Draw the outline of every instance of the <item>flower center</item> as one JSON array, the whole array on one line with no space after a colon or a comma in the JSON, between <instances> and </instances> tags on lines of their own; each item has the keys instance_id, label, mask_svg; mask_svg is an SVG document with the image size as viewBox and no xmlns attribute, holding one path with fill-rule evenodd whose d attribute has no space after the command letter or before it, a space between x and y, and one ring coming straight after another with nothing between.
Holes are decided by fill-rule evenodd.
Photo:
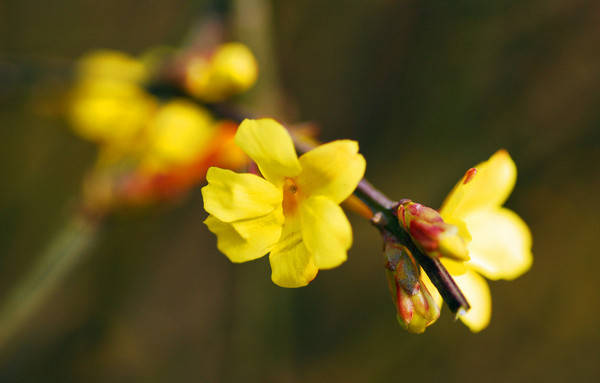
<instances>
[{"instance_id":1,"label":"flower center","mask_svg":"<svg viewBox=\"0 0 600 383\"><path fill-rule=\"evenodd\" d=\"M292 216L296 213L299 203L300 193L299 189L294 179L290 178L286 178L284 182L283 189L283 212L286 217Z\"/></svg>"}]
</instances>

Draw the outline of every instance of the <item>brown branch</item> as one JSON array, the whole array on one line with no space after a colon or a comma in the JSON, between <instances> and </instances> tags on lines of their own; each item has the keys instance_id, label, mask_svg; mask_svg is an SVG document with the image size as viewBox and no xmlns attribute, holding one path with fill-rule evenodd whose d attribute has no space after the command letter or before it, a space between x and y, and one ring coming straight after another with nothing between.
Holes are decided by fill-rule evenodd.
<instances>
[{"instance_id":1,"label":"brown branch","mask_svg":"<svg viewBox=\"0 0 600 383\"><path fill-rule=\"evenodd\" d=\"M440 261L425 254L412 240L410 236L399 224L396 214L397 203L389 198L375 187L366 179L362 179L353 194L360 199L372 212L375 219L371 220L375 226L392 234L398 242L406 246L410 251L438 290L444 301L452 312L457 316L470 309L470 305L449 273ZM232 120L239 123L247 118L257 118L254 114L239 109L227 104L206 105L218 116ZM298 152L303 153L310 150L315 146L310 142L294 135L292 130L291 134Z\"/></svg>"},{"instance_id":2,"label":"brown branch","mask_svg":"<svg viewBox=\"0 0 600 383\"><path fill-rule=\"evenodd\" d=\"M430 257L422 252L412 240L408 233L400 226L396 214L396 209L397 203L391 200L376 188L367 180L363 178L354 193L361 200L372 210L375 218L372 221L379 229L387 231L393 235L398 242L402 243L409 249L440 293L443 299L454 314L459 314L462 310L467 311L470 307L466 299L452 278L439 259Z\"/></svg>"},{"instance_id":3,"label":"brown branch","mask_svg":"<svg viewBox=\"0 0 600 383\"><path fill-rule=\"evenodd\" d=\"M398 203L390 199L384 194L376 188L366 179L362 179L359 183L354 193L372 212L374 219L372 219L373 224L383 231L386 231L393 235L398 242L403 244L409 249L428 276L452 312L457 315L470 309L470 305L453 279L439 259L430 257L417 247L410 236L399 224L396 214L396 208ZM292 136L297 150L301 153L307 152L314 147L311 143L294 136L292 131Z\"/></svg>"}]
</instances>

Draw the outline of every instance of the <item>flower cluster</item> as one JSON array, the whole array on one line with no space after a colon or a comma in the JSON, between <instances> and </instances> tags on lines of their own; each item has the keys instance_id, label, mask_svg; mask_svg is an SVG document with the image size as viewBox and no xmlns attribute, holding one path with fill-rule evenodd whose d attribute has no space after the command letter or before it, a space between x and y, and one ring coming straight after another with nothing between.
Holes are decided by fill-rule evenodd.
<instances>
[{"instance_id":1,"label":"flower cluster","mask_svg":"<svg viewBox=\"0 0 600 383\"><path fill-rule=\"evenodd\" d=\"M82 137L99 144L99 157L95 168L86 181L85 190L86 203L97 209L107 209L116 204L144 203L180 194L203 179L209 166L218 165L230 168L243 168L247 163L247 156L232 142L237 126L231 122L217 120L204 106L190 98L173 97L165 99L149 91L149 86L164 72L173 71L168 59L157 60L155 53L145 54L139 59L117 51L96 51L82 58L78 64L76 82L70 94L68 114L73 130ZM196 52L185 60L188 78L209 78L198 85L198 81L183 81L170 84L174 88L195 84L195 94L200 101L220 101L249 88L256 80L256 63L250 51L240 43L228 43L217 47L210 52ZM200 57L206 65L202 66L197 64Z\"/></svg>"},{"instance_id":2,"label":"flower cluster","mask_svg":"<svg viewBox=\"0 0 600 383\"><path fill-rule=\"evenodd\" d=\"M205 223L217 237L217 246L232 262L246 262L269 254L273 282L282 287L306 286L320 270L337 267L346 260L352 241L352 229L340 205L353 193L365 171L365 162L355 141L341 140L321 145L298 157L291 137L283 126L271 119L246 120L238 127L232 122L216 119L207 107L246 90L255 82L257 75L256 61L249 50L239 43L228 43L202 50L178 53L150 53L137 58L119 52L99 51L82 58L78 66L76 83L70 95L69 116L75 133L99 145L98 160L85 185L85 203L97 210L107 210L119 204L129 205L170 198L183 192L205 179L209 182L202 190L206 212L210 214ZM398 221L421 252L442 262L470 303L471 309L459 318L474 332L487 327L491 313L491 299L486 279L512 279L524 273L532 264L531 237L528 227L514 212L501 207L513 188L516 178L516 167L506 151L501 150L486 161L469 170L457 184L438 211L409 200L401 200L396 211ZM400 324L409 331L419 333L437 320L442 303L440 295L407 247L396 239L386 238L384 249L386 273ZM251 160L256 166L252 174L240 174L233 171L248 168ZM156 84L169 89L168 97L156 90Z\"/></svg>"},{"instance_id":3,"label":"flower cluster","mask_svg":"<svg viewBox=\"0 0 600 383\"><path fill-rule=\"evenodd\" d=\"M365 172L365 159L358 152L358 145L355 141L341 140L322 145L298 157L291 138L285 128L272 119L244 120L236 133L235 142L256 164L261 175L236 173L229 170L211 167L207 175L208 185L202 189L205 209L210 215L205 222L209 229L218 236L217 247L234 262L246 262L269 254L273 282L282 287L297 287L304 286L314 279L319 269L328 269L338 266L345 261L352 242L352 233L350 225L339 204L351 195Z\"/></svg>"}]
</instances>

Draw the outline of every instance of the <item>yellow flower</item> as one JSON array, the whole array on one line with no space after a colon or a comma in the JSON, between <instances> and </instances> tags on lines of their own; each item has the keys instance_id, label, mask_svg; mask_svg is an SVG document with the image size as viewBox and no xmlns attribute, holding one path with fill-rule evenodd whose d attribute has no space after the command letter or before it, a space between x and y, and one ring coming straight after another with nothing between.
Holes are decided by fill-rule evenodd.
<instances>
[{"instance_id":1,"label":"yellow flower","mask_svg":"<svg viewBox=\"0 0 600 383\"><path fill-rule=\"evenodd\" d=\"M96 51L82 58L78 64L77 72L78 80L72 92L69 107L69 115L73 128L77 134L89 140L113 145L126 146L131 143L144 127L157 105L157 101L143 90L141 83L146 78L146 71L144 65L138 60L123 53L110 51Z\"/></svg>"},{"instance_id":2,"label":"yellow flower","mask_svg":"<svg viewBox=\"0 0 600 383\"><path fill-rule=\"evenodd\" d=\"M532 255L531 251L532 239L527 225L517 214L510 210L502 207L514 187L517 173L516 167L507 151L499 150L486 161L476 166L476 171L470 170L456 185L444 202L440 211L445 222L456 225L466 241L470 259L466 262L462 263L442 257L443 262L453 276L459 287L471 305L471 310L459 317L474 332L480 331L488 325L491 315L491 295L486 281L481 275L493 280L502 279L512 280L527 271L532 263Z\"/></svg>"},{"instance_id":3,"label":"yellow flower","mask_svg":"<svg viewBox=\"0 0 600 383\"><path fill-rule=\"evenodd\" d=\"M187 89L194 96L207 102L220 102L233 95L241 93L247 90L255 83L258 73L258 65L251 51L244 44L232 42L221 45L211 57L195 57L187 64L185 83Z\"/></svg>"},{"instance_id":4,"label":"yellow flower","mask_svg":"<svg viewBox=\"0 0 600 383\"><path fill-rule=\"evenodd\" d=\"M167 167L191 162L199 156L206 149L215 133L215 125L211 115L206 109L183 99L175 99L159 107L156 113L149 122L146 132L145 159L145 165L150 171L161 170Z\"/></svg>"},{"instance_id":5,"label":"yellow flower","mask_svg":"<svg viewBox=\"0 0 600 383\"><path fill-rule=\"evenodd\" d=\"M122 52L109 50L96 50L87 54L80 59L77 65L77 73L80 78L97 78L110 79L115 81L140 83L146 80L147 74L146 68L141 61Z\"/></svg>"},{"instance_id":6,"label":"yellow flower","mask_svg":"<svg viewBox=\"0 0 600 383\"><path fill-rule=\"evenodd\" d=\"M210 215L205 222L211 232L217 235L217 247L233 262L244 262L259 258L269 253L273 283L283 287L298 287L307 285L316 275L319 269L328 269L338 266L345 261L352 242L351 226L339 204L352 193L363 176L366 164L362 155L358 154L358 145L355 141L341 140L322 145L304 154L298 158L291 138L285 128L272 119L242 121L234 140L257 165L264 178L251 174L240 174L227 170L213 167L208 170L207 177L208 185L202 189L205 209Z\"/></svg>"}]
</instances>

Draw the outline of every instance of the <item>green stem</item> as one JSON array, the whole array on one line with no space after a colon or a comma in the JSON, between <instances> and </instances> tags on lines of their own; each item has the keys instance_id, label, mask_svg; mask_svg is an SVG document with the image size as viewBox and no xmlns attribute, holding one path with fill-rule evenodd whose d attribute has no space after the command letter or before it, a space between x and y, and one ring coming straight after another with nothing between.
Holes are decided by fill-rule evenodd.
<instances>
[{"instance_id":1,"label":"green stem","mask_svg":"<svg viewBox=\"0 0 600 383\"><path fill-rule=\"evenodd\" d=\"M0 350L6 347L7 343L14 337L31 316L54 290L60 282L85 254L96 236L99 226L99 219L81 211L73 215L45 250L28 273L8 295L3 301L0 313Z\"/></svg>"}]
</instances>

